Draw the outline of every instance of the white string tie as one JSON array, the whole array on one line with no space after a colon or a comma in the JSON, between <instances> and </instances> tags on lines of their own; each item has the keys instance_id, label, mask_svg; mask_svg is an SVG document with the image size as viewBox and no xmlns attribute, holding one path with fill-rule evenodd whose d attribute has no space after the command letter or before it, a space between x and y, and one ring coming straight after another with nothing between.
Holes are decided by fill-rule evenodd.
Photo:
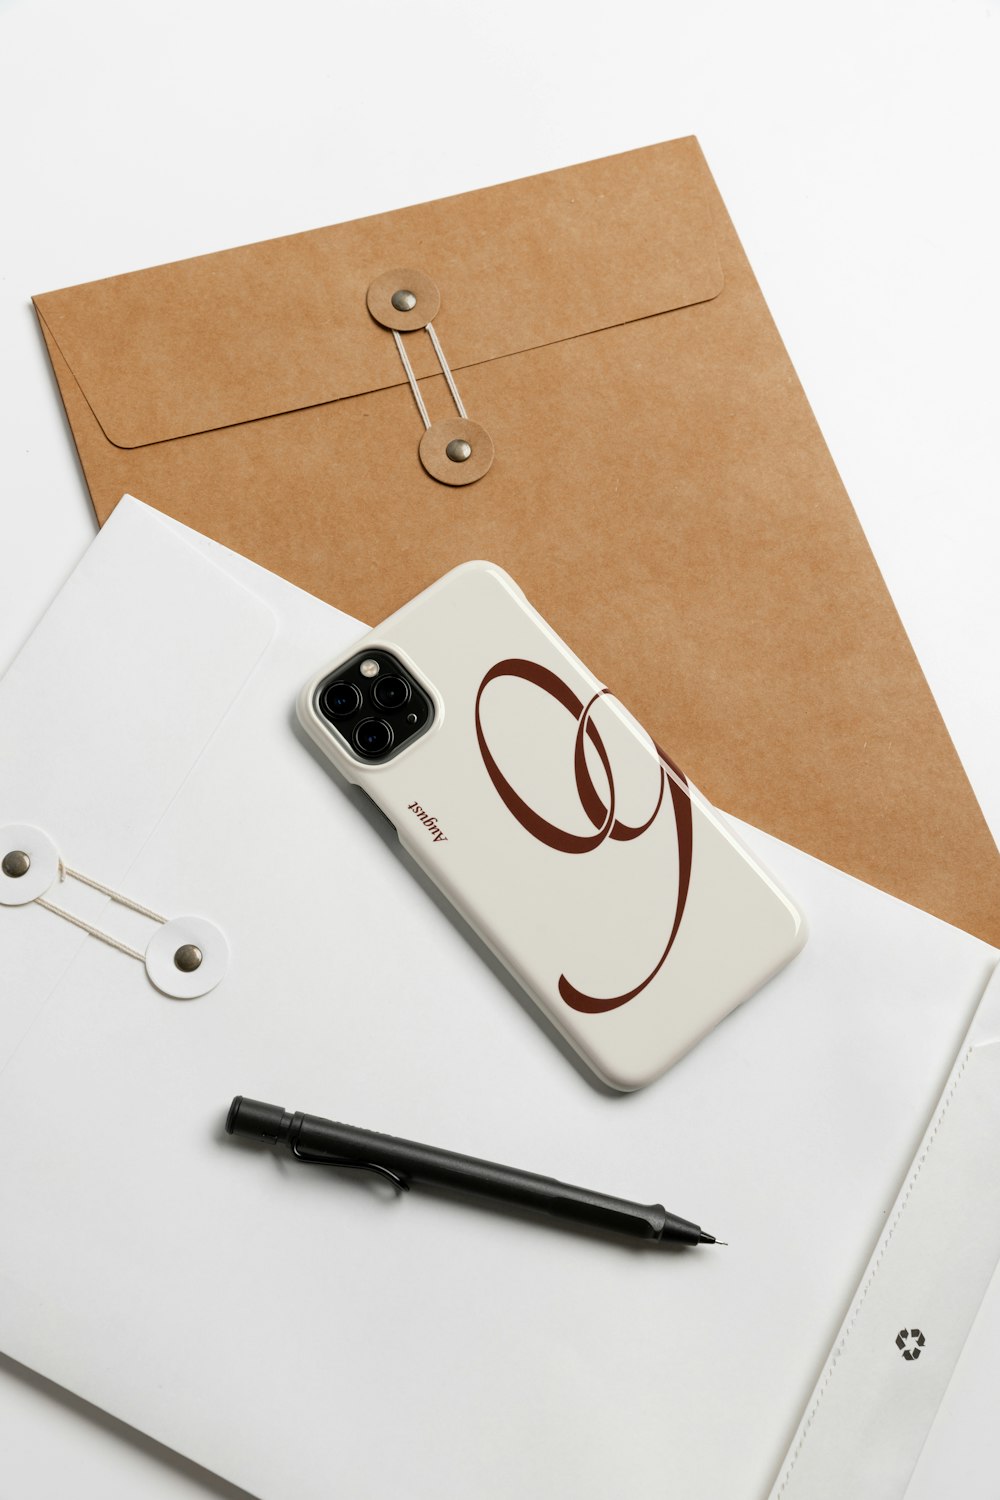
<instances>
[{"instance_id":1,"label":"white string tie","mask_svg":"<svg viewBox=\"0 0 1000 1500\"><path fill-rule=\"evenodd\" d=\"M430 339L443 376L446 382L459 415L464 420L468 420L466 411L459 392L452 372L432 323L428 322L425 327ZM423 423L426 429L431 428L431 422L411 364L405 349L400 332L392 328L393 338Z\"/></svg>"},{"instance_id":2,"label":"white string tie","mask_svg":"<svg viewBox=\"0 0 1000 1500\"><path fill-rule=\"evenodd\" d=\"M157 923L165 925L167 919L96 880L70 868L60 857L58 867L58 877L61 884L69 877L99 892L115 903ZM77 916L41 897L36 897L36 904L51 913L61 917L75 926L120 952L145 963L145 955L132 947Z\"/></svg>"}]
</instances>

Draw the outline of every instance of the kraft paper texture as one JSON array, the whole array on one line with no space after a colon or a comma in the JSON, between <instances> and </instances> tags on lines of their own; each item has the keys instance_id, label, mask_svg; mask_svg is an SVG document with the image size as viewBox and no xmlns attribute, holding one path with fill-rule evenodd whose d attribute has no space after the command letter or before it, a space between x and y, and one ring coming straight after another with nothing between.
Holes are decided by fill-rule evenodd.
<instances>
[{"instance_id":1,"label":"kraft paper texture","mask_svg":"<svg viewBox=\"0 0 1000 1500\"><path fill-rule=\"evenodd\" d=\"M505 566L556 628L717 806L989 941L1000 944L1000 857L695 139L687 138L432 203L42 295L34 300L99 520L129 491L355 616L375 623L452 566L478 556ZM488 430L496 451L489 473L461 488L435 482L417 458L423 427L390 333L366 311L368 285L398 266L422 269L442 294L434 323L470 417ZM403 334L432 422L456 416L426 331Z\"/></svg>"}]
</instances>

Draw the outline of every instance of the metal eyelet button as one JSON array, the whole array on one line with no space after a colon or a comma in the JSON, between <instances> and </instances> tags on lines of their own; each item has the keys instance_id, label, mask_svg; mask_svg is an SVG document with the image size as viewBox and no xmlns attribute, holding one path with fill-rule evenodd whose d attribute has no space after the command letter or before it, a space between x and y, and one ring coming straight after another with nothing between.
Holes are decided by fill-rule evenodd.
<instances>
[{"instance_id":1,"label":"metal eyelet button","mask_svg":"<svg viewBox=\"0 0 1000 1500\"><path fill-rule=\"evenodd\" d=\"M398 332L411 332L423 328L437 316L441 304L440 292L432 279L417 268L401 268L387 271L373 280L368 289L367 302L369 313L382 326Z\"/></svg>"},{"instance_id":2,"label":"metal eyelet button","mask_svg":"<svg viewBox=\"0 0 1000 1500\"><path fill-rule=\"evenodd\" d=\"M29 871L31 864L30 856L22 850L12 850L2 859L2 870L5 875L13 879L21 878Z\"/></svg>"}]
</instances>

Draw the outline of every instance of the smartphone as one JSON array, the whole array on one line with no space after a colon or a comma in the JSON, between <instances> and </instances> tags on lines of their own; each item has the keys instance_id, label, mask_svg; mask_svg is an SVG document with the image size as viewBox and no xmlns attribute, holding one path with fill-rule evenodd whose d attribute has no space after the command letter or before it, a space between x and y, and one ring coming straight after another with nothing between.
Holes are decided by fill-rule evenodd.
<instances>
[{"instance_id":1,"label":"smartphone","mask_svg":"<svg viewBox=\"0 0 1000 1500\"><path fill-rule=\"evenodd\" d=\"M598 1077L617 1090L636 1090L658 1076L789 961L806 941L806 921L792 901L628 711L554 632L507 573L488 562L470 562L448 573L320 671L304 688L297 703L301 724L339 772L369 795L397 830L398 840Z\"/></svg>"}]
</instances>

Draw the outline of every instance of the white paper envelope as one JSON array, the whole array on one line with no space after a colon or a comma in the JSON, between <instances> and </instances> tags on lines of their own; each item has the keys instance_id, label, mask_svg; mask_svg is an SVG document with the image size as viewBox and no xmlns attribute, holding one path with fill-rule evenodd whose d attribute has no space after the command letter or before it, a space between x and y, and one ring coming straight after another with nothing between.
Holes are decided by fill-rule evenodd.
<instances>
[{"instance_id":1,"label":"white paper envelope","mask_svg":"<svg viewBox=\"0 0 1000 1500\"><path fill-rule=\"evenodd\" d=\"M995 971L960 1049L949 1078L820 1377L773 1492L775 1500L893 1500L904 1496L1000 1257L1000 1186L997 1169L1000 1150L1000 971Z\"/></svg>"},{"instance_id":2,"label":"white paper envelope","mask_svg":"<svg viewBox=\"0 0 1000 1500\"><path fill-rule=\"evenodd\" d=\"M172 1000L153 987L142 965L36 904L0 907L0 1349L266 1500L382 1497L583 1500L644 1493L722 1500L767 1494L997 956L984 944L742 825L738 830L808 913L812 936L803 954L651 1089L622 1098L595 1089L404 864L391 838L317 762L294 725L295 693L317 666L362 632L359 624L129 498L123 501L0 685L0 825L31 824L47 832L67 864L167 918L191 913L218 924L232 952L224 979L201 999ZM654 1252L415 1190L397 1200L377 1179L296 1162L223 1133L226 1108L236 1092L667 1205L730 1243L689 1252ZM45 897L141 951L156 923L69 879Z\"/></svg>"}]
</instances>

